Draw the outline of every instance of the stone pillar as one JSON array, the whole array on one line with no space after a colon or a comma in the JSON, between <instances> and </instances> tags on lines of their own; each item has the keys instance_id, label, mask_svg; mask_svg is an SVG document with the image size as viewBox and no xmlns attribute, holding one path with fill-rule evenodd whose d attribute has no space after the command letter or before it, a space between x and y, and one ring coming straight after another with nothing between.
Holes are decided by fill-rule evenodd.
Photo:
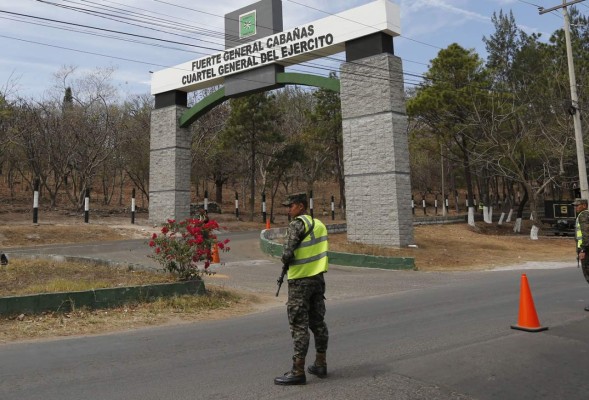
<instances>
[{"instance_id":1,"label":"stone pillar","mask_svg":"<svg viewBox=\"0 0 589 400\"><path fill-rule=\"evenodd\" d=\"M346 197L347 236L349 241L375 245L403 247L414 243L411 207L411 191L407 128L407 119L404 98L402 67L401 59L389 53L381 53L345 63L341 68L341 96Z\"/></svg>"},{"instance_id":2,"label":"stone pillar","mask_svg":"<svg viewBox=\"0 0 589 400\"><path fill-rule=\"evenodd\" d=\"M179 127L179 118L187 109L184 95L175 93L167 93L160 97L156 96L156 106L151 115L150 160L149 205L149 223L160 224L169 219L183 220L190 215L190 203L191 195L190 186L191 164L191 135L189 129Z\"/></svg>"}]
</instances>

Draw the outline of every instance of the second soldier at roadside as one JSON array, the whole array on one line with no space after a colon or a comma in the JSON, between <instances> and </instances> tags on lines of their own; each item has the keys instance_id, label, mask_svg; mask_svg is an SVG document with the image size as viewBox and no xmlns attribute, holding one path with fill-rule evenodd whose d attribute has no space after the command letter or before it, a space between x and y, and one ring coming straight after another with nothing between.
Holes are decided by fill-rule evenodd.
<instances>
[{"instance_id":1,"label":"second soldier at roadside","mask_svg":"<svg viewBox=\"0 0 589 400\"><path fill-rule=\"evenodd\" d=\"M589 284L589 219L588 200L578 198L572 203L575 206L575 210L577 215L575 227L576 237L576 249L578 258L581 263L581 267L584 276ZM589 305L585 307L585 311L589 311Z\"/></svg>"},{"instance_id":2,"label":"second soldier at roadside","mask_svg":"<svg viewBox=\"0 0 589 400\"><path fill-rule=\"evenodd\" d=\"M307 368L307 372L321 378L327 377L326 353L328 344L328 329L324 319L325 315L325 285L324 274L328 269L328 244L327 229L323 223L307 214L307 197L305 193L289 195L283 205L289 207L288 212L292 219L287 229L287 235L282 256L282 262L289 266L288 273L288 292L287 311L290 330L294 345L293 364L291 370L274 379L275 384L282 385L300 385L306 383L305 360L310 342L309 328L313 334L316 353L315 362Z\"/></svg>"}]
</instances>

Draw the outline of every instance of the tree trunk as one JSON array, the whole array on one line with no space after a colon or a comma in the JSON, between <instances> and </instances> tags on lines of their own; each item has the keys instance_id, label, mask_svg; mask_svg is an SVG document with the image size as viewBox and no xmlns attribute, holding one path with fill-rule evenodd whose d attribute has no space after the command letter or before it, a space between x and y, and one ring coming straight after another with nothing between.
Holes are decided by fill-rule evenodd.
<instances>
[{"instance_id":1,"label":"tree trunk","mask_svg":"<svg viewBox=\"0 0 589 400\"><path fill-rule=\"evenodd\" d=\"M223 192L223 188L224 180L216 180L215 183L215 201L220 205L222 204Z\"/></svg>"},{"instance_id":2,"label":"tree trunk","mask_svg":"<svg viewBox=\"0 0 589 400\"><path fill-rule=\"evenodd\" d=\"M516 223L514 227L514 232L519 233L521 232L521 224L523 216L523 212L526 202L527 204L528 198L528 192L525 186L522 186L524 191L524 196L522 200L521 200L517 210L517 218Z\"/></svg>"},{"instance_id":3,"label":"tree trunk","mask_svg":"<svg viewBox=\"0 0 589 400\"><path fill-rule=\"evenodd\" d=\"M475 227L474 218L474 206L473 189L472 178L468 156L469 155L464 155L463 163L465 178L467 189L468 213L468 224Z\"/></svg>"}]
</instances>

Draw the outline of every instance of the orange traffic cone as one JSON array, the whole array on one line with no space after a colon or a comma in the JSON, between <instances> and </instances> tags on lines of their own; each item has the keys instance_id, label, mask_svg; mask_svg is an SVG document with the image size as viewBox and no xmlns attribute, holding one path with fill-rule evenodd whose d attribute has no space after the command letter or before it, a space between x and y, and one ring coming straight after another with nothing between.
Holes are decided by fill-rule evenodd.
<instances>
[{"instance_id":1,"label":"orange traffic cone","mask_svg":"<svg viewBox=\"0 0 589 400\"><path fill-rule=\"evenodd\" d=\"M270 220L268 219L266 219L266 229L270 229Z\"/></svg>"},{"instance_id":2,"label":"orange traffic cone","mask_svg":"<svg viewBox=\"0 0 589 400\"><path fill-rule=\"evenodd\" d=\"M537 332L547 330L549 327L541 327L535 308L530 288L525 274L522 274L520 295L519 316L517 325L512 325L511 328L530 332Z\"/></svg>"},{"instance_id":3,"label":"orange traffic cone","mask_svg":"<svg viewBox=\"0 0 589 400\"><path fill-rule=\"evenodd\" d=\"M212 263L220 263L220 259L219 255L218 246L216 242L213 244L212 251Z\"/></svg>"}]
</instances>

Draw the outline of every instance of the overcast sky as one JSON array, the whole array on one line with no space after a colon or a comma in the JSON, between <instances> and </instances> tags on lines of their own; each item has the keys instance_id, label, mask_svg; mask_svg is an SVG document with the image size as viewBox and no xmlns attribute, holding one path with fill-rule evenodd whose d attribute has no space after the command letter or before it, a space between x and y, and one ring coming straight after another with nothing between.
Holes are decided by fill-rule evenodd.
<instances>
[{"instance_id":1,"label":"overcast sky","mask_svg":"<svg viewBox=\"0 0 589 400\"><path fill-rule=\"evenodd\" d=\"M249 0L0 0L0 91L10 95L39 99L52 87L55 73L65 66L75 66L79 74L107 67L116 68L112 82L121 90L121 96L150 93L150 71L157 71L217 52L224 47L223 31L224 15L254 2ZM401 10L401 36L394 40L395 54L403 59L406 88L415 85L439 50L455 42L466 48L474 48L483 58L487 57L482 37L491 35L494 30L491 20L493 12L512 10L518 25L528 33L541 33L545 41L551 33L563 26L563 17L560 11L539 15L538 6L549 8L563 3L558 0L396 0ZM371 0L283 0L284 30L301 25L371 2ZM336 61L321 59L306 67L292 67L295 71L327 75L330 70L339 68ZM576 5L582 14L589 12L589 1ZM89 9L93 12L76 11L71 8ZM344 55L340 54L334 58L343 59ZM168 40L157 42L154 38ZM149 28L143 27L147 21Z\"/></svg>"}]
</instances>

